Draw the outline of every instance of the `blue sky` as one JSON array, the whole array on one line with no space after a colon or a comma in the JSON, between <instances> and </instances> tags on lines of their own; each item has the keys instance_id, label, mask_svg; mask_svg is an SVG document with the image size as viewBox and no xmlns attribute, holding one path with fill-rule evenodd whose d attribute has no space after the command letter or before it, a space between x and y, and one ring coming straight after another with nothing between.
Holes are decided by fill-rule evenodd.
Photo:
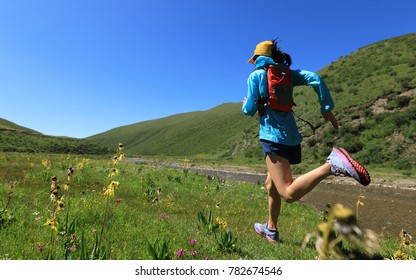
<instances>
[{"instance_id":1,"label":"blue sky","mask_svg":"<svg viewBox=\"0 0 416 280\"><path fill-rule=\"evenodd\" d=\"M130 0L9 0L0 0L0 117L48 135L84 138L117 127L185 112L207 110L223 103L242 101L247 91L246 80L253 66L247 63L258 42L279 37L281 48L292 56L294 68L317 71L339 58L377 41L416 32L416 22L414 15L416 4L414 0L345 1L323 0L310 1L216 0L154 0L150 1Z\"/></svg>"}]
</instances>

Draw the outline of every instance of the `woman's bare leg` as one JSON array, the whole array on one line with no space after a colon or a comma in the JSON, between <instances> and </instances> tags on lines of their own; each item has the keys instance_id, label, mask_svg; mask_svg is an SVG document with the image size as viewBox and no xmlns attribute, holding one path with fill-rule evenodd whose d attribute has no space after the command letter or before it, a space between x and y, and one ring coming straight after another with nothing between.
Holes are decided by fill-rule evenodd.
<instances>
[{"instance_id":1,"label":"woman's bare leg","mask_svg":"<svg viewBox=\"0 0 416 280\"><path fill-rule=\"evenodd\" d=\"M308 193L324 179L332 174L330 170L330 164L326 163L321 166L306 173L293 180L291 167L288 160L278 155L268 154L266 160L268 171L268 177L270 176L275 187L281 198L288 202L294 202L299 200L303 196Z\"/></svg>"},{"instance_id":2,"label":"woman's bare leg","mask_svg":"<svg viewBox=\"0 0 416 280\"><path fill-rule=\"evenodd\" d=\"M279 215L280 217L281 202L281 198L277 190L277 189L272 180L270 173L268 173L267 178L265 183L267 191L268 191L268 220L267 224L269 229L273 230L277 228L277 222Z\"/></svg>"}]
</instances>

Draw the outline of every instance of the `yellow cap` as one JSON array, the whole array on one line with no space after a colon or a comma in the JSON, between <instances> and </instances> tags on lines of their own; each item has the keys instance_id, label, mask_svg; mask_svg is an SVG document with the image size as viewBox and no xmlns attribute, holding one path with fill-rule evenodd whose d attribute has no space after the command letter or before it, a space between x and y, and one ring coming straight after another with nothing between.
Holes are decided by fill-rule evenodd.
<instances>
[{"instance_id":1,"label":"yellow cap","mask_svg":"<svg viewBox=\"0 0 416 280\"><path fill-rule=\"evenodd\" d=\"M253 55L248 62L254 64L255 62L255 57L260 55L264 56L268 56L271 57L272 53L273 43L272 41L264 41L260 43L256 45L256 47Z\"/></svg>"}]
</instances>

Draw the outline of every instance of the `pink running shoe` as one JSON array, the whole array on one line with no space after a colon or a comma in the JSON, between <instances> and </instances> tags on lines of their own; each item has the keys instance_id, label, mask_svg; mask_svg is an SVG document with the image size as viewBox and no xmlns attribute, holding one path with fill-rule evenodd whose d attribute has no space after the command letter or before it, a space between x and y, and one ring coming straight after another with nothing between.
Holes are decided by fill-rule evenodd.
<instances>
[{"instance_id":1,"label":"pink running shoe","mask_svg":"<svg viewBox=\"0 0 416 280\"><path fill-rule=\"evenodd\" d=\"M275 242L279 242L279 232L276 230L272 230L268 229L267 224L268 223L261 224L259 223L255 223L254 226L255 232L260 235L266 238L269 242L273 243Z\"/></svg>"},{"instance_id":2,"label":"pink running shoe","mask_svg":"<svg viewBox=\"0 0 416 280\"><path fill-rule=\"evenodd\" d=\"M331 153L327 159L331 166L331 172L336 176L348 176L353 178L361 184L365 186L369 185L371 181L370 175L365 168L351 157L346 150L340 147L334 147Z\"/></svg>"}]
</instances>

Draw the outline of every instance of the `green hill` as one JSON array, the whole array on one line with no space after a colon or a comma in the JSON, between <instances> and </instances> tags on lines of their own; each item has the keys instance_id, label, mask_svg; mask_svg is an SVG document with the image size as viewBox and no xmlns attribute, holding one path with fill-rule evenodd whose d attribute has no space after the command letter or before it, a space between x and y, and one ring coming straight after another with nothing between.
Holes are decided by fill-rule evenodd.
<instances>
[{"instance_id":1,"label":"green hill","mask_svg":"<svg viewBox=\"0 0 416 280\"><path fill-rule=\"evenodd\" d=\"M219 157L226 153L234 143L238 142L241 136L244 131L248 132L255 131L257 126L257 120L253 118L243 118L241 114L241 103L226 103L209 110L205 111L186 113L175 115L160 119L143 122L116 128L106 132L87 138L110 147L119 142L124 144L128 153L139 155L193 156L198 156L198 155Z\"/></svg>"},{"instance_id":2,"label":"green hill","mask_svg":"<svg viewBox=\"0 0 416 280\"><path fill-rule=\"evenodd\" d=\"M66 137L57 137L45 135L30 129L16 124L7 120L0 118L0 152L24 152L35 153L39 152L44 153L62 153L85 154L107 154L111 151L109 149L100 145L84 139L78 139Z\"/></svg>"},{"instance_id":3,"label":"green hill","mask_svg":"<svg viewBox=\"0 0 416 280\"><path fill-rule=\"evenodd\" d=\"M333 62L318 72L325 80L330 89L336 105L334 112L340 124L340 129L336 131L330 125L322 120L319 111L318 101L312 89L308 87L295 88L295 98L298 105L295 109L296 115L308 120L316 127L316 134L311 135L311 128L299 121L300 128L306 137L303 143L304 151L304 162L311 164L320 163L333 145L342 145L352 152L362 163L398 169L409 170L415 165L416 117L415 95L416 81L416 32L371 44ZM241 103L227 103L206 111L186 113L155 120L123 126L86 138L112 148L121 142L126 146L126 153L133 155L158 156L197 157L249 162L259 162L263 159L257 137L258 129L258 119L243 116L241 112Z\"/></svg>"},{"instance_id":4,"label":"green hill","mask_svg":"<svg viewBox=\"0 0 416 280\"><path fill-rule=\"evenodd\" d=\"M0 132L3 131L11 131L15 132L19 131L23 133L32 134L40 134L40 133L31 129L21 126L9 121L2 118L0 118Z\"/></svg>"}]
</instances>

